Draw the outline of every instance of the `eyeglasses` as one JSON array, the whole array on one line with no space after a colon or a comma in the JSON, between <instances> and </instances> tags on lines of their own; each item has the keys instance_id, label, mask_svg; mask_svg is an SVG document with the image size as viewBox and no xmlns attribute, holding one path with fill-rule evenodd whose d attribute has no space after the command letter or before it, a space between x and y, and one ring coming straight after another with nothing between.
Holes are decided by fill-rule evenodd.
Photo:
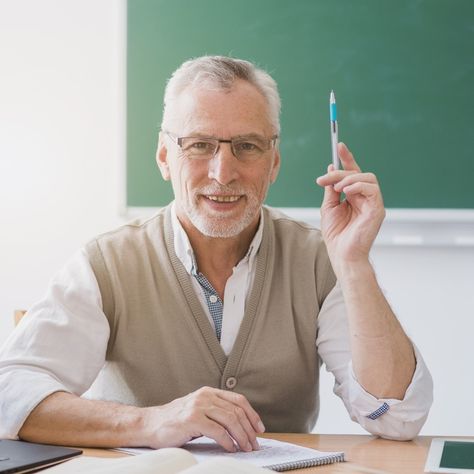
<instances>
[{"instance_id":1,"label":"eyeglasses","mask_svg":"<svg viewBox=\"0 0 474 474\"><path fill-rule=\"evenodd\" d=\"M255 135L237 137L229 140L220 139L209 137L179 137L167 131L162 131L166 134L180 147L183 154L186 158L198 160L208 160L214 157L217 153L221 143L229 143L233 154L238 160L244 163L250 163L256 161L268 151L275 147L278 138L277 134L269 139Z\"/></svg>"}]
</instances>

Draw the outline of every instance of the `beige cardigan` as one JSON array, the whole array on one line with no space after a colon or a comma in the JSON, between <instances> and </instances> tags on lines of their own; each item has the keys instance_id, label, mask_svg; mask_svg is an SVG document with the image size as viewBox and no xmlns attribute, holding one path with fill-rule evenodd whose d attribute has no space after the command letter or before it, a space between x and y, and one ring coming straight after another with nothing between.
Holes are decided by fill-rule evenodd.
<instances>
[{"instance_id":1,"label":"beige cardigan","mask_svg":"<svg viewBox=\"0 0 474 474\"><path fill-rule=\"evenodd\" d=\"M335 279L320 232L305 224L297 222L270 208L264 208L264 226L261 246L257 254L254 284L247 299L244 317L234 346L228 357L224 353L192 285L191 278L175 254L169 205L149 220L134 222L99 237L86 246L90 262L99 284L105 313L111 326L105 366L94 385L94 391L100 398L138 406L160 405L189 393L203 386L211 386L243 393L261 417L268 432L306 432L311 430L317 419L319 408L318 388L320 363L316 346L318 312L324 300L335 284Z\"/></svg>"}]
</instances>

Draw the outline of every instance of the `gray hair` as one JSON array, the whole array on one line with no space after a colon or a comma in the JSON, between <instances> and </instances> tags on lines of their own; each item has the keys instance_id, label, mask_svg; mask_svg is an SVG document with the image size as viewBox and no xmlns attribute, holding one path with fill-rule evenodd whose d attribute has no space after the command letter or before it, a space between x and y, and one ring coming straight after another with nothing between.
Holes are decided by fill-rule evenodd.
<instances>
[{"instance_id":1,"label":"gray hair","mask_svg":"<svg viewBox=\"0 0 474 474\"><path fill-rule=\"evenodd\" d=\"M276 82L268 73L248 61L222 56L202 56L184 62L172 75L168 81L165 89L162 128L164 128L168 118L168 107L173 100L188 87L197 86L217 87L218 89L227 90L231 88L236 80L241 79L251 83L263 96L267 102L269 110L269 119L278 135L280 131L280 113L281 103Z\"/></svg>"}]
</instances>

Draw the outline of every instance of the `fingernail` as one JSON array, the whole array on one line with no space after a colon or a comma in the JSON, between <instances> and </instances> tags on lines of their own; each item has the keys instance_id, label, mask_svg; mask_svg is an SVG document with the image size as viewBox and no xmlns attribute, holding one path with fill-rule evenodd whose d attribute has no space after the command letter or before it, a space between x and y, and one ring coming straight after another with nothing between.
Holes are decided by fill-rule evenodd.
<instances>
[{"instance_id":1,"label":"fingernail","mask_svg":"<svg viewBox=\"0 0 474 474\"><path fill-rule=\"evenodd\" d=\"M263 423L261 422L263 421L259 421L258 423L258 427L261 433L265 432L265 427Z\"/></svg>"},{"instance_id":2,"label":"fingernail","mask_svg":"<svg viewBox=\"0 0 474 474\"><path fill-rule=\"evenodd\" d=\"M253 444L253 449L255 450L259 450L260 448L260 446L257 440L255 440Z\"/></svg>"}]
</instances>

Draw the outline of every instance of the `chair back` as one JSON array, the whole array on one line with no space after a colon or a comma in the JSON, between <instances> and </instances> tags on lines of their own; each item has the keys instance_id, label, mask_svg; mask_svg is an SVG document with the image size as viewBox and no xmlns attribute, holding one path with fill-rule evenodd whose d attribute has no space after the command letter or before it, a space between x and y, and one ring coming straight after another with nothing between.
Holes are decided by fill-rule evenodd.
<instances>
[{"instance_id":1,"label":"chair back","mask_svg":"<svg viewBox=\"0 0 474 474\"><path fill-rule=\"evenodd\" d=\"M23 318L27 311L25 310L16 309L15 311L14 309L14 323L16 327L22 318Z\"/></svg>"}]
</instances>

